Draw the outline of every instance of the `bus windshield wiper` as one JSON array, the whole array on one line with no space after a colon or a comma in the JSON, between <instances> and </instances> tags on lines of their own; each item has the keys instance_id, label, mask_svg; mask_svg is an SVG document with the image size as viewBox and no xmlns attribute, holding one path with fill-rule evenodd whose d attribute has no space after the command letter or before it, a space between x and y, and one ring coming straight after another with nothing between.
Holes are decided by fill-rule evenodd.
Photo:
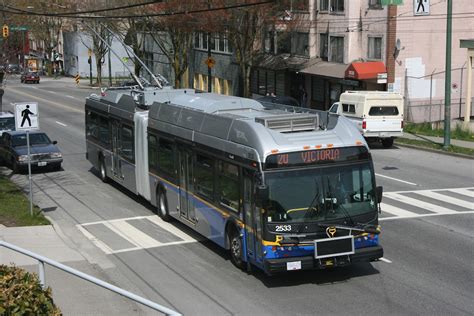
<instances>
[{"instance_id":1,"label":"bus windshield wiper","mask_svg":"<svg viewBox=\"0 0 474 316\"><path fill-rule=\"evenodd\" d=\"M350 221L350 224L355 227L357 225L356 224L350 214L347 210L343 205L343 203L334 198L334 192L333 192L330 184L329 177L327 177L328 189L328 191L332 206L332 209L335 211L339 209L341 209L344 215L344 218ZM336 210L334 210L334 205L338 206Z\"/></svg>"},{"instance_id":2,"label":"bus windshield wiper","mask_svg":"<svg viewBox=\"0 0 474 316\"><path fill-rule=\"evenodd\" d=\"M309 217L308 215L312 213L312 212L317 206L315 205L319 205L319 200L321 195L318 187L317 186L317 191L313 199L306 210L304 215L303 218L305 219ZM315 203L316 201L317 203L317 204Z\"/></svg>"}]
</instances>

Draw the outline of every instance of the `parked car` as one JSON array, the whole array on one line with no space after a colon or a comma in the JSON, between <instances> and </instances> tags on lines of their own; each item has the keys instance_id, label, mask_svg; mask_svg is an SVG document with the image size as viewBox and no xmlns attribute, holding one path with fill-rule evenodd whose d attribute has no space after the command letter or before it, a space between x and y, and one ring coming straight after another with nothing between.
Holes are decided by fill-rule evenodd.
<instances>
[{"instance_id":1,"label":"parked car","mask_svg":"<svg viewBox=\"0 0 474 316\"><path fill-rule=\"evenodd\" d=\"M12 74L19 74L20 72L20 66L17 64L8 64L6 68L7 72L7 73Z\"/></svg>"},{"instance_id":2,"label":"parked car","mask_svg":"<svg viewBox=\"0 0 474 316\"><path fill-rule=\"evenodd\" d=\"M0 112L0 137L3 133L3 132L16 130L15 129L15 118L13 113L11 112Z\"/></svg>"},{"instance_id":3,"label":"parked car","mask_svg":"<svg viewBox=\"0 0 474 316\"><path fill-rule=\"evenodd\" d=\"M399 137L403 136L403 96L398 93L381 91L346 91L340 95L340 101L333 104L329 110L329 112L345 116L357 126L361 133L368 142L379 141L382 143L383 147L388 148L392 147L395 137Z\"/></svg>"},{"instance_id":4,"label":"parked car","mask_svg":"<svg viewBox=\"0 0 474 316\"><path fill-rule=\"evenodd\" d=\"M21 76L21 83L26 83L31 82L39 84L40 80L40 77L38 73L36 72L26 71L28 72L24 72Z\"/></svg>"},{"instance_id":5,"label":"parked car","mask_svg":"<svg viewBox=\"0 0 474 316\"><path fill-rule=\"evenodd\" d=\"M56 171L60 170L63 159L60 150L56 145L58 141L51 141L49 137L43 132L39 131L29 131L30 147L31 167L35 169L40 168L49 168ZM0 163L10 166L14 172L25 171L28 167L28 159L27 136L25 131L7 131L9 132L4 132L0 138Z\"/></svg>"}]
</instances>

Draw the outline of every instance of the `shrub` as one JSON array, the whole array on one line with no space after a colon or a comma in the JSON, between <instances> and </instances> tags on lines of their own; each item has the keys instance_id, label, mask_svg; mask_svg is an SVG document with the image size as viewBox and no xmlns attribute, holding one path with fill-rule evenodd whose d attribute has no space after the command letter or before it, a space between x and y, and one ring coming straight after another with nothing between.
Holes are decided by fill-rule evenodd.
<instances>
[{"instance_id":1,"label":"shrub","mask_svg":"<svg viewBox=\"0 0 474 316\"><path fill-rule=\"evenodd\" d=\"M38 277L35 273L30 273L20 268L13 266L0 265L0 315L62 315L60 310L55 305L52 298L52 291L50 287L43 290L40 284Z\"/></svg>"}]
</instances>

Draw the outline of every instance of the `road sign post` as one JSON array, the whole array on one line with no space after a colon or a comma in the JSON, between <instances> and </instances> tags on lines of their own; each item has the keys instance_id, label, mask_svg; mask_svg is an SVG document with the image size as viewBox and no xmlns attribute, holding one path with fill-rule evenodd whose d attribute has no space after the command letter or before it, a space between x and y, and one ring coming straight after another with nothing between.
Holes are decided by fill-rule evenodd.
<instances>
[{"instance_id":1,"label":"road sign post","mask_svg":"<svg viewBox=\"0 0 474 316\"><path fill-rule=\"evenodd\" d=\"M14 103L15 113L15 120L16 130L26 130L27 146L27 152L29 183L30 214L33 217L33 198L32 185L31 166L30 143L30 130L39 128L38 115L38 102L22 102L20 103Z\"/></svg>"}]
</instances>

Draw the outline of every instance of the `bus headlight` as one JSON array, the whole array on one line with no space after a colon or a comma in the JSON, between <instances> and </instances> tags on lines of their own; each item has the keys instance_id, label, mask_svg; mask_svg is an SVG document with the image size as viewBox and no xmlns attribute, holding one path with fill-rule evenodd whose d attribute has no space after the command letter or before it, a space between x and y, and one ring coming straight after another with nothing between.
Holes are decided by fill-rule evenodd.
<instances>
[{"instance_id":1,"label":"bus headlight","mask_svg":"<svg viewBox=\"0 0 474 316\"><path fill-rule=\"evenodd\" d=\"M62 154L59 152L54 152L56 153L51 153L51 158L62 158Z\"/></svg>"}]
</instances>

